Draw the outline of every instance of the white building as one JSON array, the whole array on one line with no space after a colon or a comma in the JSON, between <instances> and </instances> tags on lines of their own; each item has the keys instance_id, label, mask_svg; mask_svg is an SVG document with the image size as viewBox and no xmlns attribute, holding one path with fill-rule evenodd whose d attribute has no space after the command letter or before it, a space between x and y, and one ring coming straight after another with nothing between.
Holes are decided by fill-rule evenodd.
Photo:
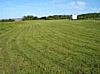
<instances>
[{"instance_id":1,"label":"white building","mask_svg":"<svg viewBox=\"0 0 100 74\"><path fill-rule=\"evenodd\" d=\"M77 15L72 14L74 15L72 15L72 20L77 20Z\"/></svg>"}]
</instances>

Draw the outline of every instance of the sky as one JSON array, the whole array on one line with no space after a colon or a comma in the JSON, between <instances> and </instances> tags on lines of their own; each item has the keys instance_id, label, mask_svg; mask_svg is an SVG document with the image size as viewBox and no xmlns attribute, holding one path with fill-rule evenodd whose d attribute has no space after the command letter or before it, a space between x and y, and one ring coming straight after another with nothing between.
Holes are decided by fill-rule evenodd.
<instances>
[{"instance_id":1,"label":"sky","mask_svg":"<svg viewBox=\"0 0 100 74\"><path fill-rule=\"evenodd\" d=\"M4 19L5 18L19 18L25 15L32 15L40 17L42 16L55 15L68 15L75 14L79 15L77 14L90 13L96 13L100 12L100 0L0 0L0 18Z\"/></svg>"}]
</instances>

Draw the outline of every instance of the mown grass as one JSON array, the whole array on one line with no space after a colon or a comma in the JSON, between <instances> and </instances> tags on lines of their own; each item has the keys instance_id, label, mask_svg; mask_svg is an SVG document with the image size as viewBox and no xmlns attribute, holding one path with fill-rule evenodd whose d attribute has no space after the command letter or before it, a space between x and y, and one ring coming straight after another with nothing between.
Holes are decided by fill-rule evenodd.
<instances>
[{"instance_id":1,"label":"mown grass","mask_svg":"<svg viewBox=\"0 0 100 74\"><path fill-rule=\"evenodd\" d=\"M90 20L79 20L75 21L63 20L50 20L46 21L30 21L7 23L8 22L2 23L1 21L0 26L0 74L100 74L100 21Z\"/></svg>"}]
</instances>

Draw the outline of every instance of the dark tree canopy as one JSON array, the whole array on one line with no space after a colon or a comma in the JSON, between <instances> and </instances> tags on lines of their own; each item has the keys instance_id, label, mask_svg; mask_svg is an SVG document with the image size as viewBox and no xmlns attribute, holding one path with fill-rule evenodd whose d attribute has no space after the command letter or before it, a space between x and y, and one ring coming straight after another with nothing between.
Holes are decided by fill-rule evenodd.
<instances>
[{"instance_id":1,"label":"dark tree canopy","mask_svg":"<svg viewBox=\"0 0 100 74\"><path fill-rule=\"evenodd\" d=\"M84 14L78 15L78 19L100 19L100 13L87 13L89 14Z\"/></svg>"},{"instance_id":2,"label":"dark tree canopy","mask_svg":"<svg viewBox=\"0 0 100 74\"><path fill-rule=\"evenodd\" d=\"M12 22L16 20L13 19L1 19L0 22Z\"/></svg>"}]
</instances>

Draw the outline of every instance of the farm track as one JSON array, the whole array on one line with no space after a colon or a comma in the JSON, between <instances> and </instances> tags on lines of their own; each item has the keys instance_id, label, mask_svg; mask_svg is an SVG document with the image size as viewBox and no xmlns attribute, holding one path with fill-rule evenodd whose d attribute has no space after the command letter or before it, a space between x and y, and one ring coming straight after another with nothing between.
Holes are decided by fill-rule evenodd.
<instances>
[{"instance_id":1,"label":"farm track","mask_svg":"<svg viewBox=\"0 0 100 74\"><path fill-rule=\"evenodd\" d=\"M3 74L7 73L8 74L51 74L83 74L81 73L88 74L99 74L100 68L100 46L99 41L100 41L98 36L100 36L99 34L100 30L92 27L88 27L86 26L92 24L90 21L87 21L87 25L79 25L82 23L80 21L72 22L61 20L63 21L39 21L25 22L21 22L18 24L16 22L16 26L15 26L7 31L0 35L0 60L1 58L0 65L0 73ZM95 22L94 25L97 24L97 27L100 23L100 22ZM83 23L86 21L82 21Z\"/></svg>"}]
</instances>

